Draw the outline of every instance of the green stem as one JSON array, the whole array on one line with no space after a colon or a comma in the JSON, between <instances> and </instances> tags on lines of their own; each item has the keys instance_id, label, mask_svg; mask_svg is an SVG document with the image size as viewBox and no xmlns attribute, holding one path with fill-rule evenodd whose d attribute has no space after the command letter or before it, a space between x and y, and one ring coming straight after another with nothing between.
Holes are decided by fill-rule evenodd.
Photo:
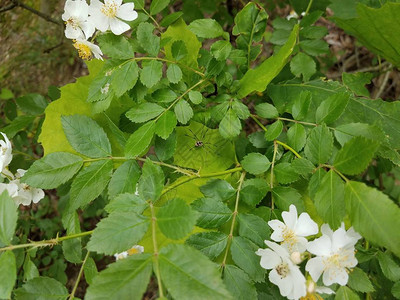
<instances>
[{"instance_id":1,"label":"green stem","mask_svg":"<svg viewBox=\"0 0 400 300\"><path fill-rule=\"evenodd\" d=\"M7 247L0 248L0 252L9 250L13 250L23 248L33 247L31 248L40 247L53 246L58 244L60 242L71 239L78 238L85 236L90 235L94 232L92 231L86 231L88 232L84 232L76 234L69 235L62 237L61 238L57 236L57 237L53 239L34 242L23 244L7 246Z\"/></svg>"},{"instance_id":2,"label":"green stem","mask_svg":"<svg viewBox=\"0 0 400 300\"><path fill-rule=\"evenodd\" d=\"M292 148L288 145L278 140L275 140L276 143L283 146L285 148L293 153L296 157L301 158L301 155L300 155Z\"/></svg>"},{"instance_id":3,"label":"green stem","mask_svg":"<svg viewBox=\"0 0 400 300\"><path fill-rule=\"evenodd\" d=\"M305 12L305 16L308 15L309 12L313 3L313 0L310 0L306 10Z\"/></svg>"},{"instance_id":4,"label":"green stem","mask_svg":"<svg viewBox=\"0 0 400 300\"><path fill-rule=\"evenodd\" d=\"M251 117L260 127L261 128L266 132L267 132L267 128L259 121L255 115L252 114L250 115Z\"/></svg>"},{"instance_id":5,"label":"green stem","mask_svg":"<svg viewBox=\"0 0 400 300\"><path fill-rule=\"evenodd\" d=\"M184 179L180 180L179 179L170 185L163 189L161 196L167 193L177 187L192 180L202 178L216 177L231 174L237 172L243 171L242 167L238 167L229 170L218 172L200 175L201 174L197 174L192 176L185 177Z\"/></svg>"},{"instance_id":6,"label":"green stem","mask_svg":"<svg viewBox=\"0 0 400 300\"><path fill-rule=\"evenodd\" d=\"M340 176L345 182L349 182L350 180L344 175L333 166L327 164L323 164L320 166L328 168L332 170Z\"/></svg>"},{"instance_id":7,"label":"green stem","mask_svg":"<svg viewBox=\"0 0 400 300\"><path fill-rule=\"evenodd\" d=\"M88 251L84 259L81 267L77 278L72 291L70 295L69 300L73 300L78 286L82 276L84 267L88 258L90 254L90 252Z\"/></svg>"},{"instance_id":8,"label":"green stem","mask_svg":"<svg viewBox=\"0 0 400 300\"><path fill-rule=\"evenodd\" d=\"M240 196L240 192L245 178L246 172L243 172L240 178L236 195L235 206L234 210L232 214L232 221L229 234L228 237L227 245L225 249L225 252L223 260L220 267L224 268L226 264L226 262L230 248L232 242L233 236L233 232L235 227L236 221L236 217L238 213L238 209Z\"/></svg>"},{"instance_id":9,"label":"green stem","mask_svg":"<svg viewBox=\"0 0 400 300\"><path fill-rule=\"evenodd\" d=\"M295 120L287 118L278 117L277 120L279 120L291 122L305 125L312 126L316 127L319 126L318 124L306 122L300 121Z\"/></svg>"},{"instance_id":10,"label":"green stem","mask_svg":"<svg viewBox=\"0 0 400 300\"><path fill-rule=\"evenodd\" d=\"M21 152L23 151L13 150L13 154L14 153L18 155L22 155L28 157L33 160L35 160L37 159L33 156L27 153Z\"/></svg>"},{"instance_id":11,"label":"green stem","mask_svg":"<svg viewBox=\"0 0 400 300\"><path fill-rule=\"evenodd\" d=\"M159 258L158 246L156 236L156 217L154 209L154 206L152 202L149 202L150 209L151 213L152 238L154 251L154 257L155 271L157 279L158 286L159 292L159 297L162 298L164 297L164 294L162 286L160 271L159 265L159 261L158 256Z\"/></svg>"},{"instance_id":12,"label":"green stem","mask_svg":"<svg viewBox=\"0 0 400 300\"><path fill-rule=\"evenodd\" d=\"M278 146L276 139L274 142L274 148L273 157L271 165L270 185L271 191L271 209L274 210L274 200L272 190L273 190L274 180L274 168L276 157Z\"/></svg>"}]
</instances>

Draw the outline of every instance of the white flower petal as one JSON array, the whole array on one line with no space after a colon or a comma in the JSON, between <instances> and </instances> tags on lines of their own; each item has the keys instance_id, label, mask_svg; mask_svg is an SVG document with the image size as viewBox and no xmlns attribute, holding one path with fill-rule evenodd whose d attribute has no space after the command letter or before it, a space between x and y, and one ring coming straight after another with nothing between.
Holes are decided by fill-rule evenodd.
<instances>
[{"instance_id":1,"label":"white flower petal","mask_svg":"<svg viewBox=\"0 0 400 300\"><path fill-rule=\"evenodd\" d=\"M330 227L329 224L323 224L321 227L321 233L324 235L326 235L330 237L333 235L333 231Z\"/></svg>"},{"instance_id":2,"label":"white flower petal","mask_svg":"<svg viewBox=\"0 0 400 300\"><path fill-rule=\"evenodd\" d=\"M323 258L319 257L314 257L316 258L312 258L307 262L306 267L306 271L308 271L315 282L317 282L321 275L324 270L325 264L324 266Z\"/></svg>"},{"instance_id":3,"label":"white flower petal","mask_svg":"<svg viewBox=\"0 0 400 300\"><path fill-rule=\"evenodd\" d=\"M297 221L297 211L296 206L292 204L289 208L289 212L284 211L283 213L282 211L282 217L287 227L291 229L294 229Z\"/></svg>"},{"instance_id":4,"label":"white flower petal","mask_svg":"<svg viewBox=\"0 0 400 300\"><path fill-rule=\"evenodd\" d=\"M293 283L293 287L291 295L290 294L290 299L298 299L302 297L306 296L306 280L304 276L298 267L295 267L291 268L291 279Z\"/></svg>"},{"instance_id":5,"label":"white flower petal","mask_svg":"<svg viewBox=\"0 0 400 300\"><path fill-rule=\"evenodd\" d=\"M130 26L124 22L116 18L111 18L110 21L110 28L112 32L116 35L119 35L130 29Z\"/></svg>"},{"instance_id":6,"label":"white flower petal","mask_svg":"<svg viewBox=\"0 0 400 300\"><path fill-rule=\"evenodd\" d=\"M125 3L118 8L116 16L121 19L128 21L132 21L136 19L138 17L138 13L135 11L134 10L134 3Z\"/></svg>"},{"instance_id":7,"label":"white flower petal","mask_svg":"<svg viewBox=\"0 0 400 300\"><path fill-rule=\"evenodd\" d=\"M273 250L281 257L289 261L290 261L290 256L289 252L285 248L278 244L267 240L265 242L267 246L271 248Z\"/></svg>"},{"instance_id":8,"label":"white flower petal","mask_svg":"<svg viewBox=\"0 0 400 300\"><path fill-rule=\"evenodd\" d=\"M265 269L272 269L276 266L282 262L282 260L278 254L273 251L269 249L257 249L259 250L255 253L260 256L261 256L260 265Z\"/></svg>"},{"instance_id":9,"label":"white flower petal","mask_svg":"<svg viewBox=\"0 0 400 300\"><path fill-rule=\"evenodd\" d=\"M332 238L332 251L336 252L337 251L342 248L343 248L349 244L351 244L353 240L348 236L344 228L339 228L333 233Z\"/></svg>"},{"instance_id":10,"label":"white flower petal","mask_svg":"<svg viewBox=\"0 0 400 300\"><path fill-rule=\"evenodd\" d=\"M305 252L307 248L308 242L309 241L305 238L303 237L299 237L298 236L296 245L295 246L294 244L293 251L297 251L301 253Z\"/></svg>"},{"instance_id":11,"label":"white flower petal","mask_svg":"<svg viewBox=\"0 0 400 300\"><path fill-rule=\"evenodd\" d=\"M323 283L328 286L334 283L337 283L343 286L347 284L348 280L348 274L345 268L327 268L324 273L323 276Z\"/></svg>"},{"instance_id":12,"label":"white flower petal","mask_svg":"<svg viewBox=\"0 0 400 300\"><path fill-rule=\"evenodd\" d=\"M72 25L68 24L67 23L65 30L65 34L66 38L71 39L77 39L81 36L82 32L83 31L79 28L78 27L74 28Z\"/></svg>"},{"instance_id":13,"label":"white flower petal","mask_svg":"<svg viewBox=\"0 0 400 300\"><path fill-rule=\"evenodd\" d=\"M105 15L101 13L97 12L98 13L93 14L88 18L88 22L92 23L96 28L103 32L107 31L109 28L110 23L109 18Z\"/></svg>"},{"instance_id":14,"label":"white flower petal","mask_svg":"<svg viewBox=\"0 0 400 300\"><path fill-rule=\"evenodd\" d=\"M312 241L307 244L307 250L313 254L321 256L330 256L331 254L331 240L328 236L324 235L319 238Z\"/></svg>"},{"instance_id":15,"label":"white flower petal","mask_svg":"<svg viewBox=\"0 0 400 300\"><path fill-rule=\"evenodd\" d=\"M84 32L86 40L87 39L89 39L93 35L95 31L95 27L93 23L86 21L87 22L83 22L81 26L83 32Z\"/></svg>"},{"instance_id":16,"label":"white flower petal","mask_svg":"<svg viewBox=\"0 0 400 300\"><path fill-rule=\"evenodd\" d=\"M330 288L321 286L322 287L317 286L315 291L319 294L335 294L335 292L331 289Z\"/></svg>"},{"instance_id":17,"label":"white flower petal","mask_svg":"<svg viewBox=\"0 0 400 300\"><path fill-rule=\"evenodd\" d=\"M43 190L41 189L33 188L32 191L32 199L33 203L37 203L42 199L43 199L45 195Z\"/></svg>"},{"instance_id":18,"label":"white flower petal","mask_svg":"<svg viewBox=\"0 0 400 300\"><path fill-rule=\"evenodd\" d=\"M89 15L96 14L96 13L100 13L100 11L103 5L103 3L102 3L98 0L92 0L90 1L89 10Z\"/></svg>"},{"instance_id":19,"label":"white flower petal","mask_svg":"<svg viewBox=\"0 0 400 300\"><path fill-rule=\"evenodd\" d=\"M269 278L270 282L278 286L281 295L286 297L292 290L293 286L293 285L290 279L292 278L288 277L283 278L279 275L275 269L273 269L269 274Z\"/></svg>"},{"instance_id":20,"label":"white flower petal","mask_svg":"<svg viewBox=\"0 0 400 300\"><path fill-rule=\"evenodd\" d=\"M313 221L310 217L308 213L301 213L299 217L294 230L296 235L305 237L307 236L314 235L318 233L318 227L317 223Z\"/></svg>"}]
</instances>

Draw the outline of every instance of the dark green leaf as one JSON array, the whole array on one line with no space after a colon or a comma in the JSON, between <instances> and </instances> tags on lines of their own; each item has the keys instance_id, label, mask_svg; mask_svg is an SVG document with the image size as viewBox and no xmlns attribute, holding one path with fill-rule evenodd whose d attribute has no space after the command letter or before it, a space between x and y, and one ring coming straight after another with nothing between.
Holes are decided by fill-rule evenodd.
<instances>
[{"instance_id":1,"label":"dark green leaf","mask_svg":"<svg viewBox=\"0 0 400 300\"><path fill-rule=\"evenodd\" d=\"M264 240L268 239L270 235L269 225L263 219L258 216L250 214L238 214L239 231L239 235L247 238L255 243L259 246L261 246L264 244Z\"/></svg>"},{"instance_id":2,"label":"dark green leaf","mask_svg":"<svg viewBox=\"0 0 400 300\"><path fill-rule=\"evenodd\" d=\"M265 133L265 137L267 141L272 141L279 137L283 129L283 122L279 120L275 122L267 127L267 131Z\"/></svg>"},{"instance_id":3,"label":"dark green leaf","mask_svg":"<svg viewBox=\"0 0 400 300\"><path fill-rule=\"evenodd\" d=\"M340 116L345 110L349 100L349 95L346 93L338 93L331 96L322 102L317 109L316 114L316 119L317 123L321 123L330 124L340 117Z\"/></svg>"},{"instance_id":4,"label":"dark green leaf","mask_svg":"<svg viewBox=\"0 0 400 300\"><path fill-rule=\"evenodd\" d=\"M212 19L198 19L194 21L188 26L189 29L199 37L206 38L216 38L224 34L224 32L220 24L216 21Z\"/></svg>"},{"instance_id":5,"label":"dark green leaf","mask_svg":"<svg viewBox=\"0 0 400 300\"><path fill-rule=\"evenodd\" d=\"M300 123L296 123L291 127L290 127L287 133L289 147L290 145L294 150L299 151L303 148L306 142L306 132L303 125L299 124Z\"/></svg>"},{"instance_id":6,"label":"dark green leaf","mask_svg":"<svg viewBox=\"0 0 400 300\"><path fill-rule=\"evenodd\" d=\"M131 45L123 35L114 35L112 32L104 34L99 35L96 39L103 53L110 57L114 59L129 59L135 57L135 54L133 50Z\"/></svg>"},{"instance_id":7,"label":"dark green leaf","mask_svg":"<svg viewBox=\"0 0 400 300\"><path fill-rule=\"evenodd\" d=\"M167 77L170 82L175 84L179 82L182 78L182 71L180 67L178 65L174 64L170 64L168 67L167 72Z\"/></svg>"},{"instance_id":8,"label":"dark green leaf","mask_svg":"<svg viewBox=\"0 0 400 300\"><path fill-rule=\"evenodd\" d=\"M368 276L362 269L358 268L353 268L349 275L349 277L348 286L354 290L360 292L365 293L369 293L374 291L374 288Z\"/></svg>"},{"instance_id":9,"label":"dark green leaf","mask_svg":"<svg viewBox=\"0 0 400 300\"><path fill-rule=\"evenodd\" d=\"M223 137L227 139L232 139L239 135L240 133L241 128L241 124L239 119L236 114L232 109L229 109L225 116L223 118L219 126L219 131L222 137Z\"/></svg>"},{"instance_id":10,"label":"dark green leaf","mask_svg":"<svg viewBox=\"0 0 400 300\"><path fill-rule=\"evenodd\" d=\"M121 97L125 92L133 88L137 82L138 78L138 74L139 68L136 61L129 60L121 66L113 69L112 74L111 86L117 97Z\"/></svg>"},{"instance_id":11,"label":"dark green leaf","mask_svg":"<svg viewBox=\"0 0 400 300\"><path fill-rule=\"evenodd\" d=\"M157 104L149 102L144 102L131 108L126 114L127 118L133 122L136 123L141 123L146 122L158 116L163 112L164 112L164 108Z\"/></svg>"},{"instance_id":12,"label":"dark green leaf","mask_svg":"<svg viewBox=\"0 0 400 300\"><path fill-rule=\"evenodd\" d=\"M219 200L223 201L228 200L235 195L235 190L231 185L231 184L224 180L220 179L213 179L209 181L204 185L200 187L200 191L208 198L218 199Z\"/></svg>"},{"instance_id":13,"label":"dark green leaf","mask_svg":"<svg viewBox=\"0 0 400 300\"><path fill-rule=\"evenodd\" d=\"M156 136L155 141L155 152L159 160L164 161L168 160L169 159L174 155L176 147L177 142L176 135L175 131L173 131L166 140Z\"/></svg>"},{"instance_id":14,"label":"dark green leaf","mask_svg":"<svg viewBox=\"0 0 400 300\"><path fill-rule=\"evenodd\" d=\"M147 200L149 199L155 202L159 199L164 185L164 174L160 166L159 166L150 161L152 160L147 159L143 166L142 171L142 175L140 178L138 186L139 195L144 199Z\"/></svg>"},{"instance_id":15,"label":"dark green leaf","mask_svg":"<svg viewBox=\"0 0 400 300\"><path fill-rule=\"evenodd\" d=\"M137 35L138 41L141 47L152 56L157 56L160 49L160 38L157 36L153 34L153 32L155 28L152 24L145 22L141 22L143 23L140 23L137 29ZM152 4L153 6L153 3L158 1L153 1Z\"/></svg>"},{"instance_id":16,"label":"dark green leaf","mask_svg":"<svg viewBox=\"0 0 400 300\"><path fill-rule=\"evenodd\" d=\"M184 42L180 40L178 40L173 43L171 47L172 55L174 59L179 60L183 59L188 53L186 46Z\"/></svg>"},{"instance_id":17,"label":"dark green leaf","mask_svg":"<svg viewBox=\"0 0 400 300\"><path fill-rule=\"evenodd\" d=\"M144 66L140 74L140 79L143 84L148 88L152 88L153 86L159 82L162 76L162 69L163 65L160 61L153 60Z\"/></svg>"},{"instance_id":18,"label":"dark green leaf","mask_svg":"<svg viewBox=\"0 0 400 300\"><path fill-rule=\"evenodd\" d=\"M18 217L17 207L13 199L9 196L7 191L5 189L0 195L0 243L4 245L9 245L14 235L17 223Z\"/></svg>"},{"instance_id":19,"label":"dark green leaf","mask_svg":"<svg viewBox=\"0 0 400 300\"><path fill-rule=\"evenodd\" d=\"M227 235L221 232L203 232L191 235L186 241L187 244L199 250L211 259L213 259L220 255L227 245L228 237Z\"/></svg>"},{"instance_id":20,"label":"dark green leaf","mask_svg":"<svg viewBox=\"0 0 400 300\"><path fill-rule=\"evenodd\" d=\"M185 124L193 117L193 110L188 102L184 100L180 100L175 106L174 111L177 119L180 123Z\"/></svg>"},{"instance_id":21,"label":"dark green leaf","mask_svg":"<svg viewBox=\"0 0 400 300\"><path fill-rule=\"evenodd\" d=\"M290 68L292 73L297 77L303 76L304 81L308 81L312 75L316 72L316 64L314 60L309 56L301 52L294 56L290 63Z\"/></svg>"},{"instance_id":22,"label":"dark green leaf","mask_svg":"<svg viewBox=\"0 0 400 300\"><path fill-rule=\"evenodd\" d=\"M310 175L315 168L315 167L310 161L304 158L296 158L291 164L294 170L294 171L303 176L307 176L309 173Z\"/></svg>"},{"instance_id":23,"label":"dark green leaf","mask_svg":"<svg viewBox=\"0 0 400 300\"><path fill-rule=\"evenodd\" d=\"M292 164L284 162L276 165L274 169L274 174L278 183L285 184L291 183L299 179L299 175L298 174L291 165Z\"/></svg>"},{"instance_id":24,"label":"dark green leaf","mask_svg":"<svg viewBox=\"0 0 400 300\"><path fill-rule=\"evenodd\" d=\"M233 265L226 265L224 269L224 282L230 292L235 295L235 299L242 300L254 300L258 299L257 296L257 292L254 284L247 274L237 267Z\"/></svg>"},{"instance_id":25,"label":"dark green leaf","mask_svg":"<svg viewBox=\"0 0 400 300\"><path fill-rule=\"evenodd\" d=\"M19 108L20 109L25 113L31 115L38 115L43 114L44 111L48 104L48 102L42 95L38 94L29 94L24 96L23 96L16 99L16 102Z\"/></svg>"},{"instance_id":26,"label":"dark green leaf","mask_svg":"<svg viewBox=\"0 0 400 300\"><path fill-rule=\"evenodd\" d=\"M153 15L154 15L160 12L165 8L167 7L170 1L171 0L153 0L151 3L150 10L150 14Z\"/></svg>"},{"instance_id":27,"label":"dark green leaf","mask_svg":"<svg viewBox=\"0 0 400 300\"><path fill-rule=\"evenodd\" d=\"M175 128L177 124L177 120L174 113L170 111L165 111L165 112L159 119L156 123L155 132L157 135L164 139L168 138Z\"/></svg>"},{"instance_id":28,"label":"dark green leaf","mask_svg":"<svg viewBox=\"0 0 400 300\"><path fill-rule=\"evenodd\" d=\"M218 200L211 198L202 198L195 201L191 204L193 209L199 212L199 216L197 220L197 226L204 228L217 228L225 223L231 218L232 214L231 210L222 202Z\"/></svg>"},{"instance_id":29,"label":"dark green leaf","mask_svg":"<svg viewBox=\"0 0 400 300\"><path fill-rule=\"evenodd\" d=\"M215 59L221 61L225 61L229 56L232 49L231 43L228 41L221 40L212 44L210 50Z\"/></svg>"},{"instance_id":30,"label":"dark green leaf","mask_svg":"<svg viewBox=\"0 0 400 300\"><path fill-rule=\"evenodd\" d=\"M345 286L341 286L337 291L334 299L337 300L360 300L359 296L349 288Z\"/></svg>"},{"instance_id":31,"label":"dark green leaf","mask_svg":"<svg viewBox=\"0 0 400 300\"><path fill-rule=\"evenodd\" d=\"M148 122L142 126L131 135L128 140L125 147L125 155L129 158L135 157L141 155L149 146L153 138L155 130L155 122Z\"/></svg>"},{"instance_id":32,"label":"dark green leaf","mask_svg":"<svg viewBox=\"0 0 400 300\"><path fill-rule=\"evenodd\" d=\"M379 251L377 256L379 263L380 266L384 275L390 280L395 282L400 280L400 267L394 260L388 252L384 253Z\"/></svg>"},{"instance_id":33,"label":"dark green leaf","mask_svg":"<svg viewBox=\"0 0 400 300\"><path fill-rule=\"evenodd\" d=\"M255 108L257 115L258 115L263 118L270 119L274 119L278 117L279 115L278 111L272 104L266 103L260 103L262 104L258 104Z\"/></svg>"},{"instance_id":34,"label":"dark green leaf","mask_svg":"<svg viewBox=\"0 0 400 300\"><path fill-rule=\"evenodd\" d=\"M242 167L248 172L255 175L260 174L265 172L269 169L271 164L268 158L265 156L259 153L250 153L244 157L241 163Z\"/></svg>"},{"instance_id":35,"label":"dark green leaf","mask_svg":"<svg viewBox=\"0 0 400 300\"><path fill-rule=\"evenodd\" d=\"M272 193L277 207L283 211L288 211L291 204L294 204L299 212L305 211L304 210L304 204L300 194L297 190L291 187L278 186L273 189Z\"/></svg>"},{"instance_id":36,"label":"dark green leaf","mask_svg":"<svg viewBox=\"0 0 400 300\"><path fill-rule=\"evenodd\" d=\"M108 203L104 209L109 213L116 212L134 212L138 214L142 214L142 213L148 206L147 202L137 195L136 194L124 193L125 194L120 194L113 199Z\"/></svg>"},{"instance_id":37,"label":"dark green leaf","mask_svg":"<svg viewBox=\"0 0 400 300\"><path fill-rule=\"evenodd\" d=\"M140 169L138 164L135 160L131 160L123 163L114 173L110 181L108 188L108 193L111 198L113 198L119 194L126 193L134 193L136 190L136 185L140 176Z\"/></svg>"},{"instance_id":38,"label":"dark green leaf","mask_svg":"<svg viewBox=\"0 0 400 300\"><path fill-rule=\"evenodd\" d=\"M190 91L189 93L189 97L190 101L194 104L199 104L203 101L203 97L201 93L197 91Z\"/></svg>"},{"instance_id":39,"label":"dark green leaf","mask_svg":"<svg viewBox=\"0 0 400 300\"><path fill-rule=\"evenodd\" d=\"M15 256L13 252L9 250L0 254L0 283L1 281L0 288L0 298L5 299L11 299L11 293L14 287L17 276L17 271L16 260Z\"/></svg>"},{"instance_id":40,"label":"dark green leaf","mask_svg":"<svg viewBox=\"0 0 400 300\"><path fill-rule=\"evenodd\" d=\"M307 157L312 163L317 164L324 163L328 161L331 156L333 148L333 138L332 134L326 126L319 126L312 129L308 137L306 145L304 151Z\"/></svg>"},{"instance_id":41,"label":"dark green leaf","mask_svg":"<svg viewBox=\"0 0 400 300\"><path fill-rule=\"evenodd\" d=\"M22 287L15 290L15 299L22 300L65 300L69 295L68 290L58 281L52 278L46 277L36 277L26 282Z\"/></svg>"},{"instance_id":42,"label":"dark green leaf","mask_svg":"<svg viewBox=\"0 0 400 300\"><path fill-rule=\"evenodd\" d=\"M308 114L312 96L311 92L305 90L298 94L293 103L292 110L292 114L295 120L303 120L307 114Z\"/></svg>"}]
</instances>

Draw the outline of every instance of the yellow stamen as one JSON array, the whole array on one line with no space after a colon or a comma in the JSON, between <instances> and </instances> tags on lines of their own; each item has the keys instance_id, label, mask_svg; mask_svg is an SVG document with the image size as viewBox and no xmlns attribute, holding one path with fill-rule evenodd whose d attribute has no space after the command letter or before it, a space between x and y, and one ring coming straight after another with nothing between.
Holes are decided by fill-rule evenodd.
<instances>
[{"instance_id":1,"label":"yellow stamen","mask_svg":"<svg viewBox=\"0 0 400 300\"><path fill-rule=\"evenodd\" d=\"M101 12L105 15L112 18L112 17L116 17L117 11L118 8L116 3L112 3L108 4L103 4L102 9L101 7Z\"/></svg>"},{"instance_id":2,"label":"yellow stamen","mask_svg":"<svg viewBox=\"0 0 400 300\"><path fill-rule=\"evenodd\" d=\"M139 254L139 250L135 248L132 248L127 251L128 253L128 255Z\"/></svg>"},{"instance_id":3,"label":"yellow stamen","mask_svg":"<svg viewBox=\"0 0 400 300\"><path fill-rule=\"evenodd\" d=\"M90 60L92 57L92 52L89 46L83 43L79 42L75 40L73 40L73 45L78 51L78 53L79 57L85 60Z\"/></svg>"}]
</instances>

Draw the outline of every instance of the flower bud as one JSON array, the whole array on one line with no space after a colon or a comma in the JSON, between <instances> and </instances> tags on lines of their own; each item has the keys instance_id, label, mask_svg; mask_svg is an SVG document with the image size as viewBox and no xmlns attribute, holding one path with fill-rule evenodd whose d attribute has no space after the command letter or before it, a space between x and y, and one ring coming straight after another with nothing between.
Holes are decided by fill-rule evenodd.
<instances>
[{"instance_id":1,"label":"flower bud","mask_svg":"<svg viewBox=\"0 0 400 300\"><path fill-rule=\"evenodd\" d=\"M293 252L291 255L291 259L294 264L299 264L301 263L303 259L302 260L302 256L300 252Z\"/></svg>"}]
</instances>

